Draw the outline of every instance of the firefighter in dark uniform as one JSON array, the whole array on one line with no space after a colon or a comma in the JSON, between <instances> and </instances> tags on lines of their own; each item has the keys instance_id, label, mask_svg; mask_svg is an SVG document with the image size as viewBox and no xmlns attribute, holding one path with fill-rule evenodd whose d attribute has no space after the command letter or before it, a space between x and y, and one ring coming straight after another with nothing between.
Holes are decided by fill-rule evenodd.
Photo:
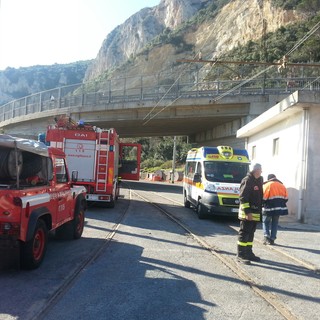
<instances>
[{"instance_id":1,"label":"firefighter in dark uniform","mask_svg":"<svg viewBox=\"0 0 320 320\"><path fill-rule=\"evenodd\" d=\"M262 171L261 165L257 163L253 166L253 170L251 171L242 179L240 187L240 204L238 217L240 221L240 227L238 235L238 250L237 258L240 263L250 264L250 261L260 262L260 258L255 255L252 250L254 235L257 224L261 219L263 196L263 179L261 175Z\"/></svg>"}]
</instances>

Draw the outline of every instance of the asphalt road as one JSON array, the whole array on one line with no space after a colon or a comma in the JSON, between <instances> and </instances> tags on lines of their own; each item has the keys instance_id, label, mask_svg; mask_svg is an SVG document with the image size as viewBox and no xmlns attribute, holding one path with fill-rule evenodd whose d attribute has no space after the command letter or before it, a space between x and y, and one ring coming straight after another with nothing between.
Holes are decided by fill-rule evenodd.
<instances>
[{"instance_id":1,"label":"asphalt road","mask_svg":"<svg viewBox=\"0 0 320 320\"><path fill-rule=\"evenodd\" d=\"M177 185L141 182L129 183L137 194L126 189L121 190L122 197L113 209L90 207L87 213L85 232L79 241L59 241L51 239L45 261L39 269L32 271L9 270L0 274L1 291L0 308L0 319L38 319L37 315L51 302L51 307L42 315L42 319L182 319L247 319L316 319L320 313L319 274L310 270L308 266L320 267L319 254L319 229L308 229L296 224L284 223L279 231L279 244L273 248L262 245L261 229L256 231L255 253L261 256L263 262L239 267L235 261L237 220L214 218L199 220L194 211L182 207L182 187ZM170 213L217 251L217 256L206 249L180 226L136 194L141 195ZM125 211L125 216L111 241L105 241L114 230L114 225ZM251 279L257 286L255 290L241 277L241 273ZM76 273L74 280L66 285L66 281ZM267 299L259 294L259 289L266 294ZM231 264L223 263L224 259ZM79 271L81 265L86 266ZM305 267L300 261L306 262ZM95 254L96 259L90 259Z\"/></svg>"}]
</instances>

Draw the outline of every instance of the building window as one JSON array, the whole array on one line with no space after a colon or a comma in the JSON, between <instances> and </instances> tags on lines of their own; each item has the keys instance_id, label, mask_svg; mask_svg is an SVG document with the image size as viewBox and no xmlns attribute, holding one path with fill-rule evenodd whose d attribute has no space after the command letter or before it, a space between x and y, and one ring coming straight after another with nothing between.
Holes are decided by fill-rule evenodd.
<instances>
[{"instance_id":1,"label":"building window","mask_svg":"<svg viewBox=\"0 0 320 320\"><path fill-rule=\"evenodd\" d=\"M256 158L256 146L252 146L251 154L252 160L255 160Z\"/></svg>"},{"instance_id":2,"label":"building window","mask_svg":"<svg viewBox=\"0 0 320 320\"><path fill-rule=\"evenodd\" d=\"M279 154L279 138L275 138L274 140L273 138L273 156L275 156Z\"/></svg>"}]
</instances>

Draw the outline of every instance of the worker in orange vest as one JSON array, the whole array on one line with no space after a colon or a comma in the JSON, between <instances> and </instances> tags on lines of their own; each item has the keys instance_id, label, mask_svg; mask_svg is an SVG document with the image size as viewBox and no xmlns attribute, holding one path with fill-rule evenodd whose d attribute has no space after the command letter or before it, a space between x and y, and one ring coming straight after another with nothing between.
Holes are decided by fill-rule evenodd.
<instances>
[{"instance_id":1,"label":"worker in orange vest","mask_svg":"<svg viewBox=\"0 0 320 320\"><path fill-rule=\"evenodd\" d=\"M278 228L279 218L282 215L288 215L288 210L286 204L288 200L288 194L286 188L280 180L278 180L274 174L269 174L268 179L263 185L263 208L262 223L264 235L264 244L274 245L277 233Z\"/></svg>"}]
</instances>

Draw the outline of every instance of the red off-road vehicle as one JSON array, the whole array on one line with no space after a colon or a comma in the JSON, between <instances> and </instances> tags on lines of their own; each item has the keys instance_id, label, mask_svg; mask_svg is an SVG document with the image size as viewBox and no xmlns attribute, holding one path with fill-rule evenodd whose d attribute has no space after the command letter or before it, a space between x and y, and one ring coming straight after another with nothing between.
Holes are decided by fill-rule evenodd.
<instances>
[{"instance_id":1,"label":"red off-road vehicle","mask_svg":"<svg viewBox=\"0 0 320 320\"><path fill-rule=\"evenodd\" d=\"M12 262L11 256L18 256L22 267L28 269L37 268L42 262L46 251L49 231L55 230L56 236L60 237L77 239L81 237L84 226L84 217L86 206L86 192L84 187L72 185L69 175L64 152L56 148L48 147L43 143L32 140L17 138L6 135L0 135L0 266L3 267L8 261Z\"/></svg>"}]
</instances>

